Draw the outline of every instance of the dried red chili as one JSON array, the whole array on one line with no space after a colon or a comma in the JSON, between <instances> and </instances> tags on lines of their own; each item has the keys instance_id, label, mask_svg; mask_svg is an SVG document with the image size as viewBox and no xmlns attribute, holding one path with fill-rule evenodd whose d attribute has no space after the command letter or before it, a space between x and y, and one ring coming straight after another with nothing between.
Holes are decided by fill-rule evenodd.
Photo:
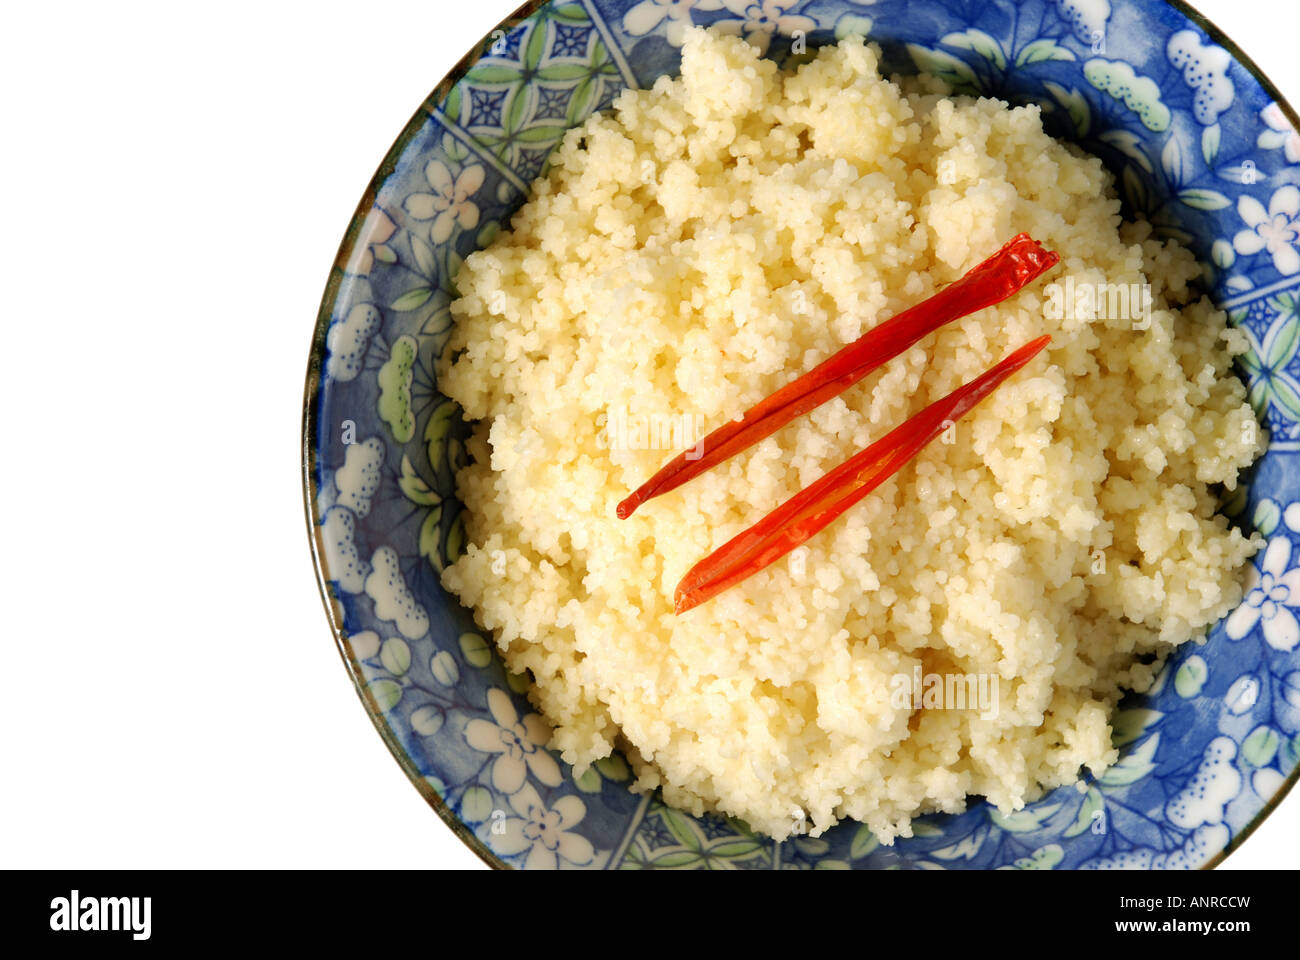
<instances>
[{"instance_id":1,"label":"dried red chili","mask_svg":"<svg viewBox=\"0 0 1300 960\"><path fill-rule=\"evenodd\" d=\"M792 420L833 398L932 332L950 322L1008 299L1060 261L1058 256L1022 232L964 276L926 300L881 323L825 361L752 407L740 421L732 421L709 434L692 450L678 455L617 506L617 516L625 520L645 501L668 492L768 436Z\"/></svg>"},{"instance_id":2,"label":"dried red chili","mask_svg":"<svg viewBox=\"0 0 1300 960\"><path fill-rule=\"evenodd\" d=\"M927 445L1041 351L1051 339L1045 335L1017 349L994 367L932 404L771 512L763 519L722 546L692 568L679 583L675 595L675 612L681 614L704 602L774 562L815 535L905 465Z\"/></svg>"}]
</instances>

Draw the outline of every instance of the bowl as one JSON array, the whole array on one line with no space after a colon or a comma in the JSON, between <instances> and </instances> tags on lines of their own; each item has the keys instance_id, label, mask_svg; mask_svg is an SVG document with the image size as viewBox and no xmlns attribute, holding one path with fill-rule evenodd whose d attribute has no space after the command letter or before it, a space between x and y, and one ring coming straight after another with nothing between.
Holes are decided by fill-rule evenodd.
<instances>
[{"instance_id":1,"label":"bowl","mask_svg":"<svg viewBox=\"0 0 1300 960\"><path fill-rule=\"evenodd\" d=\"M1172 868L1213 866L1235 847L1295 782L1300 748L1300 294L1300 121L1267 79L1218 29L1181 3L1158 0L1032 0L953 4L936 0L540 0L525 5L479 42L423 103L385 158L358 207L331 271L315 329L306 384L303 459L308 526L325 607L342 656L375 725L418 790L464 841L492 866L525 868L948 869ZM489 243L524 200L562 134L630 88L679 70L681 26L721 23L788 65L819 45L856 33L880 44L887 72L936 74L960 91L1042 106L1049 131L1101 157L1115 175L1126 209L1192 249L1204 264L1203 285L1254 348L1239 367L1272 445L1223 510L1268 539L1247 575L1245 601L1197 644L1181 646L1149 693L1124 699L1114 719L1120 763L1005 816L981 800L960 815L929 815L914 822L914 836L886 847L856 822L777 844L729 818L691 816L629 790L629 766L616 755L579 775L544 748L526 696L528 677L509 675L469 610L442 589L438 572L464 549L464 517L453 480L468 429L454 404L439 394L432 361L449 341L455 275L463 257Z\"/></svg>"}]
</instances>

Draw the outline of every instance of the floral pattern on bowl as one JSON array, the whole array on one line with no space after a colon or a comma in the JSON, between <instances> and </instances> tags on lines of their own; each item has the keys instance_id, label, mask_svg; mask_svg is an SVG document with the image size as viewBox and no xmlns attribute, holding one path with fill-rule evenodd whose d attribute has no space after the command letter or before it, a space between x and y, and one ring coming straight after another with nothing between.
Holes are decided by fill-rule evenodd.
<instances>
[{"instance_id":1,"label":"floral pattern on bowl","mask_svg":"<svg viewBox=\"0 0 1300 960\"><path fill-rule=\"evenodd\" d=\"M1230 42L1186 6L1160 0L552 0L529 4L485 38L427 100L391 149L350 226L322 301L307 378L303 451L308 521L328 616L363 700L397 760L439 813L489 864L526 868L947 869L1176 868L1210 866L1232 849L1296 779L1300 748L1300 301L1300 141L1293 111ZM980 801L963 813L918 819L913 836L886 848L858 823L776 844L718 815L695 818L631 791L629 765L617 754L579 775L545 749L545 725L526 700L528 677L509 675L470 613L441 589L438 572L464 549L464 520L452 480L468 430L455 406L439 393L433 362L449 341L455 275L464 256L489 243L521 203L563 134L628 87L643 87L679 68L681 29L703 23L742 36L788 66L842 36L861 34L880 44L889 70L937 74L960 91L1040 104L1050 130L1100 156L1115 173L1126 208L1194 249L1205 263L1204 285L1253 344L1240 366L1272 446L1223 509L1269 539L1249 575L1245 600L1198 645L1179 650L1149 693L1125 699L1114 720L1121 761L1102 776L1053 791L1022 810L1006 815Z\"/></svg>"}]
</instances>

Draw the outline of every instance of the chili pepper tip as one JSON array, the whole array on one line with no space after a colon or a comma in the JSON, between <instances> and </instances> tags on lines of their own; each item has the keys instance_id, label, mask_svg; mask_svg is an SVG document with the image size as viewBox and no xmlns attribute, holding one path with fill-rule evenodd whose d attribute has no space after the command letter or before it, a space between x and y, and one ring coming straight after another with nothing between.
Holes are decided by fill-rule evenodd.
<instances>
[{"instance_id":1,"label":"chili pepper tip","mask_svg":"<svg viewBox=\"0 0 1300 960\"><path fill-rule=\"evenodd\" d=\"M682 585L679 584L674 596L674 615L680 615L692 609L700 603L700 599L688 596Z\"/></svg>"}]
</instances>

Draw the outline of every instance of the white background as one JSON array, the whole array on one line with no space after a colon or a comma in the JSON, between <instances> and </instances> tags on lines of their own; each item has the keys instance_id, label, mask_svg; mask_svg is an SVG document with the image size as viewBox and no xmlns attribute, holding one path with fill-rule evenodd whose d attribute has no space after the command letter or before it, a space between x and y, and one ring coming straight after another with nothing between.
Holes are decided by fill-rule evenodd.
<instances>
[{"instance_id":1,"label":"white background","mask_svg":"<svg viewBox=\"0 0 1300 960\"><path fill-rule=\"evenodd\" d=\"M514 0L263 3L7 3L0 19L3 119L2 298L5 658L0 706L0 867L482 867L410 786L371 726L334 649L313 577L298 479L302 382L317 304L343 231L378 162L423 98L469 47L515 7ZM1258 0L1201 0L1199 7L1252 55L1283 92L1300 104L1294 27L1278 21L1284 5ZM1224 866L1293 867L1300 854L1300 797L1292 797Z\"/></svg>"}]
</instances>

